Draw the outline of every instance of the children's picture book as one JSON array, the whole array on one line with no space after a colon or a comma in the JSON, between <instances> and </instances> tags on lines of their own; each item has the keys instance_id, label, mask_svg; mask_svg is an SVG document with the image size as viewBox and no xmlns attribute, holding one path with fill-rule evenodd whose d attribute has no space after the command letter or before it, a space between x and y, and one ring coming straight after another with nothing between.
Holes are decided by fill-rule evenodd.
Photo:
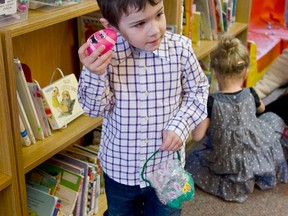
<instances>
[{"instance_id":1,"label":"children's picture book","mask_svg":"<svg viewBox=\"0 0 288 216\"><path fill-rule=\"evenodd\" d=\"M211 21L209 9L209 5L207 0L203 1L204 0L194 0L194 2L196 6L196 11L199 11L201 14L201 39L212 40L213 40L211 25Z\"/></svg>"},{"instance_id":2,"label":"children's picture book","mask_svg":"<svg viewBox=\"0 0 288 216\"><path fill-rule=\"evenodd\" d=\"M78 86L78 81L73 73L68 75L67 75L47 86L41 89L42 94L45 101L44 106L46 105L50 108L49 112L50 113L46 112L48 120L52 129L55 130L60 129L64 127L69 123L84 113L78 102L77 94Z\"/></svg>"},{"instance_id":3,"label":"children's picture book","mask_svg":"<svg viewBox=\"0 0 288 216\"><path fill-rule=\"evenodd\" d=\"M201 40L201 13L197 11L195 11L193 12L192 23L192 43L197 46L200 46Z\"/></svg>"},{"instance_id":4,"label":"children's picture book","mask_svg":"<svg viewBox=\"0 0 288 216\"><path fill-rule=\"evenodd\" d=\"M20 60L16 57L14 59L14 66L16 81L16 88L20 97L22 103L29 122L32 129L34 135L36 139L43 140L44 138L44 134L33 102L28 86L24 73Z\"/></svg>"},{"instance_id":5,"label":"children's picture book","mask_svg":"<svg viewBox=\"0 0 288 216\"><path fill-rule=\"evenodd\" d=\"M18 106L19 114L25 128L28 136L32 144L35 144L36 142L36 140L31 127L29 122L25 111L21 100L17 90L16 91Z\"/></svg>"},{"instance_id":6,"label":"children's picture book","mask_svg":"<svg viewBox=\"0 0 288 216\"><path fill-rule=\"evenodd\" d=\"M88 197L89 177L89 165L88 163L75 158L71 156L65 154L59 153L60 154L56 154L54 157L60 160L62 160L75 165L84 169L84 177L82 189L81 193L81 197L77 202L75 212L75 216L81 216L87 214L88 210L87 205L88 207Z\"/></svg>"},{"instance_id":7,"label":"children's picture book","mask_svg":"<svg viewBox=\"0 0 288 216\"><path fill-rule=\"evenodd\" d=\"M45 111L42 94L40 89L37 83L32 83L28 82L28 87L32 97L35 108L37 114L41 125L43 130L44 136L46 136L47 137L52 135L50 127Z\"/></svg>"},{"instance_id":8,"label":"children's picture book","mask_svg":"<svg viewBox=\"0 0 288 216\"><path fill-rule=\"evenodd\" d=\"M183 35L191 39L192 37L192 14L193 0L184 0L183 3L184 11L183 16Z\"/></svg>"},{"instance_id":9,"label":"children's picture book","mask_svg":"<svg viewBox=\"0 0 288 216\"><path fill-rule=\"evenodd\" d=\"M26 185L27 195L27 200L29 215L41 216L53 216L53 215L58 199L56 196L51 195L36 188L29 185Z\"/></svg>"},{"instance_id":10,"label":"children's picture book","mask_svg":"<svg viewBox=\"0 0 288 216\"><path fill-rule=\"evenodd\" d=\"M83 176L70 171L62 167L56 165L47 161L38 166L38 168L48 173L53 176L57 176L60 175L61 177L60 183L57 188L56 191L55 195L61 199L62 201L62 209L65 214L69 215L73 214L74 209L76 205L79 193L81 189L83 182Z\"/></svg>"},{"instance_id":11,"label":"children's picture book","mask_svg":"<svg viewBox=\"0 0 288 216\"><path fill-rule=\"evenodd\" d=\"M29 137L26 129L23 122L21 117L19 113L19 118L20 132L22 140L22 145L25 146L29 146L31 143L31 141Z\"/></svg>"},{"instance_id":12,"label":"children's picture book","mask_svg":"<svg viewBox=\"0 0 288 216\"><path fill-rule=\"evenodd\" d=\"M4 15L15 14L17 10L17 1L13 0L1 0L0 3L0 15Z\"/></svg>"},{"instance_id":13,"label":"children's picture book","mask_svg":"<svg viewBox=\"0 0 288 216\"><path fill-rule=\"evenodd\" d=\"M100 19L102 16L101 12L99 11L97 11L78 17L77 22L78 20L78 31L79 45L81 45L86 42L89 37L94 33L104 28L100 21Z\"/></svg>"},{"instance_id":14,"label":"children's picture book","mask_svg":"<svg viewBox=\"0 0 288 216\"><path fill-rule=\"evenodd\" d=\"M50 188L50 194L55 196L56 190L60 182L60 177L58 176L53 176L50 174L38 168L34 168L34 169L27 173L25 176L26 181L32 182Z\"/></svg>"}]
</instances>

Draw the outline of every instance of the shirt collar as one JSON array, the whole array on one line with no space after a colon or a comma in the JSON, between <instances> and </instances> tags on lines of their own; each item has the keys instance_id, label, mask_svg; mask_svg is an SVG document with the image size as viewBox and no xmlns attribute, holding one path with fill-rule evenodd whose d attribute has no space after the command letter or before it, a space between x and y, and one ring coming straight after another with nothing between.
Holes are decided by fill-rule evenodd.
<instances>
[{"instance_id":1,"label":"shirt collar","mask_svg":"<svg viewBox=\"0 0 288 216\"><path fill-rule=\"evenodd\" d=\"M126 59L131 56L132 56L133 52L146 52L142 50L140 50L130 45L126 39L118 32L117 35L117 41L114 47L113 48L114 53L113 51L112 65L118 65ZM153 52L154 55L165 60L170 61L169 48L169 43L166 36L164 36L158 49L154 51Z\"/></svg>"}]
</instances>

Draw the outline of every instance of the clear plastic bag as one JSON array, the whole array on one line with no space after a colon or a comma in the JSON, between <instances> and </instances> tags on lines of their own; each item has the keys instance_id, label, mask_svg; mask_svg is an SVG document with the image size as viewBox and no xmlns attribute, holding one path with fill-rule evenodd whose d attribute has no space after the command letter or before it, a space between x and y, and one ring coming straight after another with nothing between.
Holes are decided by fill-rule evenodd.
<instances>
[{"instance_id":1,"label":"clear plastic bag","mask_svg":"<svg viewBox=\"0 0 288 216\"><path fill-rule=\"evenodd\" d=\"M194 196L194 182L190 173L187 172L181 165L179 152L177 152L179 160L172 160L166 161L160 164L155 170L155 171L147 176L147 179L142 178L150 184L156 191L158 197L160 201L164 204L174 208L180 208L185 200L192 200ZM157 150L147 161L146 163L158 152ZM146 164L143 168L143 171L146 166Z\"/></svg>"}]
</instances>

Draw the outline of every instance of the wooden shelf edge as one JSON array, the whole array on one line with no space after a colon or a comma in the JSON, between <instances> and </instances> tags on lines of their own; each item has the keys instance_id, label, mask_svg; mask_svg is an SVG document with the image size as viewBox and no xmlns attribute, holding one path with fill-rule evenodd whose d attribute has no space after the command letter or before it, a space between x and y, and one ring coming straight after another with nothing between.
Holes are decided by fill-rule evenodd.
<instances>
[{"instance_id":1,"label":"wooden shelf edge","mask_svg":"<svg viewBox=\"0 0 288 216\"><path fill-rule=\"evenodd\" d=\"M52 136L46 138L42 141L38 141L34 144L30 146L22 148L23 156L23 161L24 173L28 172L54 155L64 149L78 140L86 134L96 128L102 124L102 118L91 118L85 115L83 115L72 121L74 122L69 123L67 128L55 131L54 131Z\"/></svg>"},{"instance_id":2,"label":"wooden shelf edge","mask_svg":"<svg viewBox=\"0 0 288 216\"><path fill-rule=\"evenodd\" d=\"M0 173L0 192L6 188L11 184L12 184L12 177L2 173Z\"/></svg>"},{"instance_id":3,"label":"wooden shelf edge","mask_svg":"<svg viewBox=\"0 0 288 216\"><path fill-rule=\"evenodd\" d=\"M11 37L15 37L21 35L53 25L70 19L84 15L88 13L93 12L99 10L99 6L95 0L84 0L77 4L72 5L57 9L52 11L46 12L38 10L29 10L28 15L28 19L24 21L3 27L3 31L11 31Z\"/></svg>"}]
</instances>

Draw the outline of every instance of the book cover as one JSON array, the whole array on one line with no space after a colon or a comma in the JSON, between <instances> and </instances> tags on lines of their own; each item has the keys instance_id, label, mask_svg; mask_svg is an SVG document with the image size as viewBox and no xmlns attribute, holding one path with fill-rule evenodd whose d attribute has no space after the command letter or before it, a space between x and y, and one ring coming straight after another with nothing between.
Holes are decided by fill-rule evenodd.
<instances>
[{"instance_id":1,"label":"book cover","mask_svg":"<svg viewBox=\"0 0 288 216\"><path fill-rule=\"evenodd\" d=\"M192 33L192 43L197 46L200 46L201 38L201 13L197 11L195 11L194 13L193 11L192 26L193 26Z\"/></svg>"},{"instance_id":2,"label":"book cover","mask_svg":"<svg viewBox=\"0 0 288 216\"><path fill-rule=\"evenodd\" d=\"M44 134L38 117L35 108L26 80L22 66L20 61L16 56L14 59L14 66L16 81L16 87L25 111L34 135L36 139L43 140L44 138Z\"/></svg>"},{"instance_id":3,"label":"book cover","mask_svg":"<svg viewBox=\"0 0 288 216\"><path fill-rule=\"evenodd\" d=\"M16 91L18 106L18 107L20 118L21 118L27 133L30 140L32 144L35 144L36 142L32 129L29 122L25 111L21 100L17 90Z\"/></svg>"},{"instance_id":4,"label":"book cover","mask_svg":"<svg viewBox=\"0 0 288 216\"><path fill-rule=\"evenodd\" d=\"M31 143L31 141L29 137L26 129L23 122L21 117L19 113L19 118L20 132L22 140L22 145L25 146L29 146Z\"/></svg>"},{"instance_id":5,"label":"book cover","mask_svg":"<svg viewBox=\"0 0 288 216\"><path fill-rule=\"evenodd\" d=\"M27 203L28 207L29 215L46 216L53 216L54 210L55 209L58 198L54 196L30 186L31 185L26 185L27 197Z\"/></svg>"},{"instance_id":6,"label":"book cover","mask_svg":"<svg viewBox=\"0 0 288 216\"><path fill-rule=\"evenodd\" d=\"M214 0L208 0L208 4L210 17L211 30L213 39L216 40L218 40L217 26L215 6L214 4Z\"/></svg>"},{"instance_id":7,"label":"book cover","mask_svg":"<svg viewBox=\"0 0 288 216\"><path fill-rule=\"evenodd\" d=\"M66 76L41 89L42 94L45 101L46 106L49 106L51 113L48 113L47 117L51 127L54 130L61 129L69 123L84 113L78 102L77 92L78 88L78 81L73 73Z\"/></svg>"},{"instance_id":8,"label":"book cover","mask_svg":"<svg viewBox=\"0 0 288 216\"><path fill-rule=\"evenodd\" d=\"M201 39L212 40L213 40L212 32L211 27L211 20L210 16L209 7L208 1L198 0L194 0L194 2L196 5L196 11L199 11L201 14Z\"/></svg>"},{"instance_id":9,"label":"book cover","mask_svg":"<svg viewBox=\"0 0 288 216\"><path fill-rule=\"evenodd\" d=\"M75 147L68 147L61 152L65 154L66 154L83 161L95 164L98 164L98 159L97 155L93 154Z\"/></svg>"},{"instance_id":10,"label":"book cover","mask_svg":"<svg viewBox=\"0 0 288 216\"><path fill-rule=\"evenodd\" d=\"M43 130L44 136L46 136L47 137L52 135L47 117L45 111L44 105L43 104L41 91L37 83L31 83L27 82L28 86L37 114L41 125Z\"/></svg>"},{"instance_id":11,"label":"book cover","mask_svg":"<svg viewBox=\"0 0 288 216\"><path fill-rule=\"evenodd\" d=\"M97 11L78 17L77 22L78 20L78 31L79 45L85 43L90 36L97 31L98 31L104 28L100 21L100 19L102 16L101 12L99 11Z\"/></svg>"},{"instance_id":12,"label":"book cover","mask_svg":"<svg viewBox=\"0 0 288 216\"><path fill-rule=\"evenodd\" d=\"M184 6L183 21L183 35L191 39L192 37L192 12L193 0L184 0L183 2Z\"/></svg>"},{"instance_id":13,"label":"book cover","mask_svg":"<svg viewBox=\"0 0 288 216\"><path fill-rule=\"evenodd\" d=\"M48 194L51 194L51 188L45 186L31 181L30 180L26 180L26 185L28 185L35 188L36 189L37 189L44 192Z\"/></svg>"},{"instance_id":14,"label":"book cover","mask_svg":"<svg viewBox=\"0 0 288 216\"><path fill-rule=\"evenodd\" d=\"M75 208L78 197L79 192L81 189L83 181L83 176L70 171L62 167L56 165L47 161L38 166L38 168L52 175L61 175L61 178L59 186L57 187L55 195L59 197L62 201L62 209L64 213L65 211L67 215L73 214L74 208Z\"/></svg>"},{"instance_id":15,"label":"book cover","mask_svg":"<svg viewBox=\"0 0 288 216\"><path fill-rule=\"evenodd\" d=\"M26 181L28 181L42 185L51 189L50 193L51 195L55 195L57 187L58 187L60 181L59 176L53 176L44 171L39 169L40 168L34 168L34 169L27 173L25 176Z\"/></svg>"},{"instance_id":16,"label":"book cover","mask_svg":"<svg viewBox=\"0 0 288 216\"><path fill-rule=\"evenodd\" d=\"M221 0L214 0L215 11L215 15L216 19L217 29L216 27L218 35L220 34L220 35L225 32L224 30L223 13L223 8Z\"/></svg>"},{"instance_id":17,"label":"book cover","mask_svg":"<svg viewBox=\"0 0 288 216\"><path fill-rule=\"evenodd\" d=\"M88 163L72 157L68 155L60 153L58 155L57 153L54 157L60 160L62 160L80 167L84 169L84 178L83 185L81 189L81 199L78 199L75 211L75 215L79 215L81 216L87 214L87 202L88 194L89 172L89 165Z\"/></svg>"}]
</instances>

